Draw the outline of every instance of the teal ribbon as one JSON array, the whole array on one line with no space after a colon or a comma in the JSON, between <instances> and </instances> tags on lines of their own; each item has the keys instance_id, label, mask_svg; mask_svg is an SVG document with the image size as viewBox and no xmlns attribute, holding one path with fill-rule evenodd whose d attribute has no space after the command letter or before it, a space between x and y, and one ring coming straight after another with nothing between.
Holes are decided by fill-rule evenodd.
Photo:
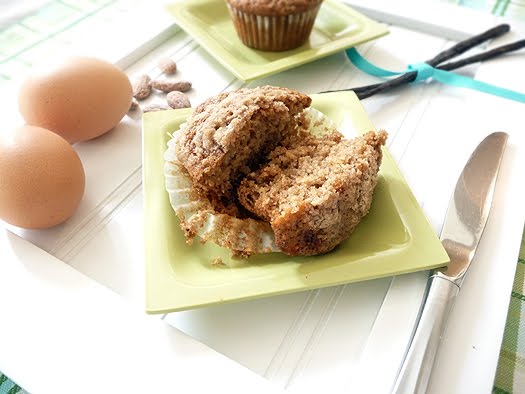
<instances>
[{"instance_id":1,"label":"teal ribbon","mask_svg":"<svg viewBox=\"0 0 525 394\"><path fill-rule=\"evenodd\" d=\"M395 76L414 71L418 73L414 82L425 80L431 78L442 83L453 86L472 89L519 102L525 103L525 94L479 81L447 71L435 68L426 63L417 63L409 65L406 71L402 72L395 72L380 68L374 65L361 56L355 48L348 48L346 53L351 62L362 71L371 75L379 77L388 77Z\"/></svg>"}]
</instances>

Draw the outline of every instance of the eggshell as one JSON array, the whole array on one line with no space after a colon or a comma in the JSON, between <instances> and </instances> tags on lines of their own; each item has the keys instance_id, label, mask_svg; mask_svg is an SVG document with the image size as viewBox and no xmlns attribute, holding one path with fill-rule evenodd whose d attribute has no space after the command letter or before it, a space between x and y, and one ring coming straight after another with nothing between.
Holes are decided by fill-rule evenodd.
<instances>
[{"instance_id":1,"label":"eggshell","mask_svg":"<svg viewBox=\"0 0 525 394\"><path fill-rule=\"evenodd\" d=\"M117 125L129 109L132 98L132 87L127 75L111 63L99 59L86 57L73 57L38 70L23 82L20 89L18 99L20 111L27 124L42 127L55 132L71 143L88 140L104 134Z\"/></svg>"},{"instance_id":2,"label":"eggshell","mask_svg":"<svg viewBox=\"0 0 525 394\"><path fill-rule=\"evenodd\" d=\"M83 196L85 185L85 173L78 154L66 140L51 131L39 127L29 126L23 126L14 130L0 133L0 218L6 222L19 227L31 229L36 229L52 227L66 220L72 215L78 206Z\"/></svg>"}]
</instances>

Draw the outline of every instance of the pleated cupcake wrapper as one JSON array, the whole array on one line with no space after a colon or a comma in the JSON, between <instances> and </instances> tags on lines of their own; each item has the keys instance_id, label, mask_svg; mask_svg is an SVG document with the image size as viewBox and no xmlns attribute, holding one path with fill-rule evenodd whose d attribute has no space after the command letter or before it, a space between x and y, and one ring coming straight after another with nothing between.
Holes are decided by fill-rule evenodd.
<instances>
[{"instance_id":1,"label":"pleated cupcake wrapper","mask_svg":"<svg viewBox=\"0 0 525 394\"><path fill-rule=\"evenodd\" d=\"M177 142L177 136L186 125L184 124L174 133L175 137L168 142L168 148L164 156L165 160L164 172L166 189L169 195L170 203L181 222L181 226L189 236L187 238L191 241L193 236L199 237L202 242L211 241L222 247L226 247L241 254L265 253L279 251L275 243L274 235L268 223L251 219L239 219L228 215L215 212L210 202L195 192L190 176L186 170L179 162L176 155L175 146Z\"/></svg>"},{"instance_id":2,"label":"pleated cupcake wrapper","mask_svg":"<svg viewBox=\"0 0 525 394\"><path fill-rule=\"evenodd\" d=\"M168 148L164 155L165 162L164 171L166 189L169 195L170 204L181 221L181 226L185 231L190 242L193 236L199 237L203 243L210 240L220 246L229 248L235 254L247 255L260 253L279 252L280 250L276 245L273 231L268 223L252 219L241 219L224 214L215 212L209 200L201 196L194 191L190 176L184 167L179 163L176 153L175 146L181 131L187 126L183 122L178 130L173 133L174 137L168 142ZM309 107L305 112L310 124L310 132L315 135L322 135L332 132L337 129L335 123L316 110Z\"/></svg>"},{"instance_id":3,"label":"pleated cupcake wrapper","mask_svg":"<svg viewBox=\"0 0 525 394\"><path fill-rule=\"evenodd\" d=\"M320 7L320 5L311 10L301 13L282 16L263 16L246 13L228 5L229 10L237 33L242 42L249 47L262 50L273 51L280 51L292 49L301 45L308 39Z\"/></svg>"}]
</instances>

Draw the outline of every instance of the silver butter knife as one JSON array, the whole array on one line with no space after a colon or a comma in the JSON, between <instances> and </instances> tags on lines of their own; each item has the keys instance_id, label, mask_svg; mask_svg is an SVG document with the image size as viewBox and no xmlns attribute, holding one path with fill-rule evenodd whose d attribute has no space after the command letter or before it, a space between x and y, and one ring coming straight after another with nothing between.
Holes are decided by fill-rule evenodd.
<instances>
[{"instance_id":1,"label":"silver butter knife","mask_svg":"<svg viewBox=\"0 0 525 394\"><path fill-rule=\"evenodd\" d=\"M431 374L441 337L445 329L450 311L476 250L486 224L492 202L496 180L507 141L508 135L502 132L495 132L486 137L478 146L472 154L459 177L447 211L440 239L450 258L450 263L442 270L436 271L429 280L430 284L421 316L407 354L394 386L393 393L402 394L425 393Z\"/></svg>"}]
</instances>

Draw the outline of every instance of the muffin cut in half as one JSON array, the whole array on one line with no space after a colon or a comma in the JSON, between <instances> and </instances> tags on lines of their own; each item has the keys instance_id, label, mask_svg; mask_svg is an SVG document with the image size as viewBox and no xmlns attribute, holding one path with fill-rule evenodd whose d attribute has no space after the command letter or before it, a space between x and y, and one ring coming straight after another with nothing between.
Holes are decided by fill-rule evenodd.
<instances>
[{"instance_id":1,"label":"muffin cut in half","mask_svg":"<svg viewBox=\"0 0 525 394\"><path fill-rule=\"evenodd\" d=\"M210 98L200 105L169 141L165 157L164 171L170 202L179 219L188 243L198 236L202 242L211 241L230 250L233 256L247 257L253 254L281 251L289 255L315 255L328 252L348 237L360 221L369 211L382 157L382 148L388 135L384 132L371 132L351 140L346 139L337 131L335 123L310 106L311 98L294 90L269 86L226 92Z\"/></svg>"},{"instance_id":2,"label":"muffin cut in half","mask_svg":"<svg viewBox=\"0 0 525 394\"><path fill-rule=\"evenodd\" d=\"M309 136L297 140L290 147L278 147L269 155L267 164L243 179L238 189L239 200L244 207L265 221L269 222L275 235L275 241L279 249L289 255L315 255L329 252L348 237L370 208L374 189L377 183L379 167L382 159L381 146L385 144L387 133L382 132L369 132L352 140L345 140L338 131L321 137Z\"/></svg>"}]
</instances>

